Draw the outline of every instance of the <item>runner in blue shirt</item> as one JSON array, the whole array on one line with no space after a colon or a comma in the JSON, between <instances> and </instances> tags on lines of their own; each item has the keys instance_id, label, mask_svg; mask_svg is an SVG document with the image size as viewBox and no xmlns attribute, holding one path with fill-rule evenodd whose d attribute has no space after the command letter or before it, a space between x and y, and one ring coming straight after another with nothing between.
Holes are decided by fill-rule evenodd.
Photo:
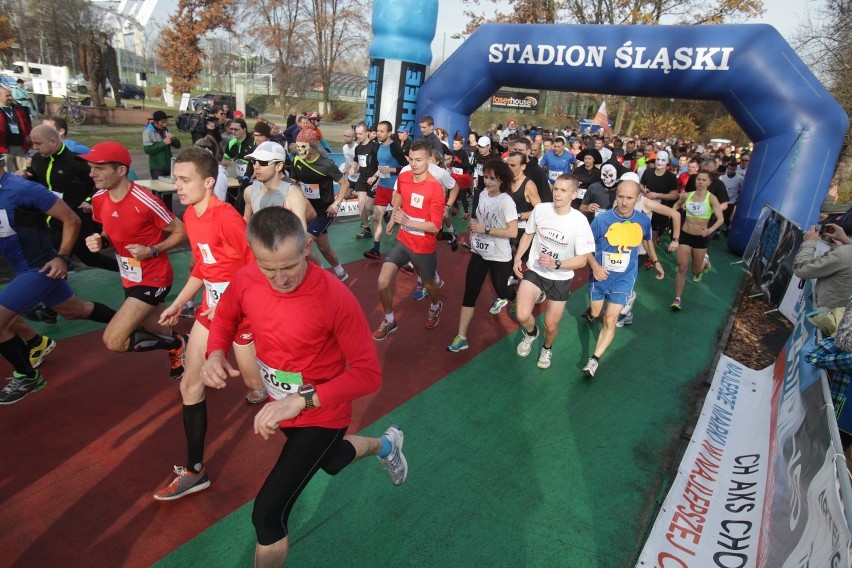
<instances>
[{"instance_id":1,"label":"runner in blue shirt","mask_svg":"<svg viewBox=\"0 0 852 568\"><path fill-rule=\"evenodd\" d=\"M582 370L590 377L594 377L600 358L613 340L619 315L627 303L638 274L638 253L640 244L644 246L658 273L657 279L664 279L665 273L657 257L651 235L651 221L646 213L635 210L641 194L641 189L637 181L627 180L619 183L616 193L614 208L597 215L592 222L591 228L595 241L594 260L590 260L591 274L589 285L590 297L590 317L595 320L603 313L603 326L599 335L593 355ZM604 302L608 305L604 311Z\"/></svg>"},{"instance_id":2,"label":"runner in blue shirt","mask_svg":"<svg viewBox=\"0 0 852 568\"><path fill-rule=\"evenodd\" d=\"M577 158L572 154L565 151L565 139L561 137L554 138L552 150L547 151L539 162L539 166L547 170L549 182L553 186L557 178L564 173L572 173Z\"/></svg>"},{"instance_id":3,"label":"runner in blue shirt","mask_svg":"<svg viewBox=\"0 0 852 568\"><path fill-rule=\"evenodd\" d=\"M29 345L42 339L17 317L41 302L67 319L87 319L107 324L115 312L103 304L82 301L76 297L65 279L73 248L82 221L60 198L43 186L6 172L4 168L5 160L0 155L0 254L11 263L16 273L15 277L0 293L0 355L10 363L14 370L12 377L0 393L0 405L12 404L47 385L44 377L34 368L42 359L31 360ZM53 248L46 220L49 215L62 223L62 237L59 253ZM42 346L42 357L48 350Z\"/></svg>"}]
</instances>

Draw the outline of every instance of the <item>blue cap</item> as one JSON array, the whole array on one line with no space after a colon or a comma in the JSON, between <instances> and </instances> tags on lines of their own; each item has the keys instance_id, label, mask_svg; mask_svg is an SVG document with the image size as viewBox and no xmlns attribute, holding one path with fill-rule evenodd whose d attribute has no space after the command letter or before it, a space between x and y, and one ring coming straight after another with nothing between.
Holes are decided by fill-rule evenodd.
<instances>
[{"instance_id":1,"label":"blue cap","mask_svg":"<svg viewBox=\"0 0 852 568\"><path fill-rule=\"evenodd\" d=\"M409 127L405 124L401 124L396 130L397 133L401 132L410 133Z\"/></svg>"}]
</instances>

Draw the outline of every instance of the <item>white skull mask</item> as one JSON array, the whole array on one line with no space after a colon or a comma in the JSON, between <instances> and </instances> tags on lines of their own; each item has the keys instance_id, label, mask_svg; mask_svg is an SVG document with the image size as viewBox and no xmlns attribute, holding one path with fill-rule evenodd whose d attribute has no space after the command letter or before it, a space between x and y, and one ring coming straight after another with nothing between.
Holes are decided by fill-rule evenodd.
<instances>
[{"instance_id":1,"label":"white skull mask","mask_svg":"<svg viewBox=\"0 0 852 568\"><path fill-rule=\"evenodd\" d=\"M296 145L298 155L304 159L307 158L310 152L311 148L310 144L306 142L297 142Z\"/></svg>"},{"instance_id":2,"label":"white skull mask","mask_svg":"<svg viewBox=\"0 0 852 568\"><path fill-rule=\"evenodd\" d=\"M617 172L615 167L611 164L607 164L601 167L601 179L602 183L605 187L610 188L614 186L617 180Z\"/></svg>"},{"instance_id":3,"label":"white skull mask","mask_svg":"<svg viewBox=\"0 0 852 568\"><path fill-rule=\"evenodd\" d=\"M669 156L667 152L663 151L659 151L656 155L655 162L655 166L660 169L664 168L668 165L669 161Z\"/></svg>"}]
</instances>

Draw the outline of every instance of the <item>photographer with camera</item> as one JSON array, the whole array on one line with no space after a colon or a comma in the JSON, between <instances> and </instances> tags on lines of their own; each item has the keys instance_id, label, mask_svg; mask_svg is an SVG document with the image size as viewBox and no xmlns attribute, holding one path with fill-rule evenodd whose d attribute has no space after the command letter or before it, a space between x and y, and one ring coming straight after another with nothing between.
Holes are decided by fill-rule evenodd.
<instances>
[{"instance_id":1,"label":"photographer with camera","mask_svg":"<svg viewBox=\"0 0 852 568\"><path fill-rule=\"evenodd\" d=\"M821 308L834 308L846 306L852 291L852 240L849 236L852 227L828 223L822 226L816 225L804 234L803 241L794 261L794 274L802 279L816 278L814 305ZM821 236L831 247L831 251L817 257L817 243Z\"/></svg>"},{"instance_id":2,"label":"photographer with camera","mask_svg":"<svg viewBox=\"0 0 852 568\"><path fill-rule=\"evenodd\" d=\"M226 112L219 106L210 106L204 105L198 113L202 117L191 130L192 139L193 143L202 138L208 135L213 136L220 145L222 142L222 133L227 120Z\"/></svg>"}]
</instances>

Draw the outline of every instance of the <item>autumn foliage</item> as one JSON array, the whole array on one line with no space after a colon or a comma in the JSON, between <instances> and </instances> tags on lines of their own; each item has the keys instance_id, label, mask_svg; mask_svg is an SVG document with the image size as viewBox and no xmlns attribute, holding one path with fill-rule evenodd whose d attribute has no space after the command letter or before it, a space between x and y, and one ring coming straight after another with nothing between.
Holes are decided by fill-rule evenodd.
<instances>
[{"instance_id":1,"label":"autumn foliage","mask_svg":"<svg viewBox=\"0 0 852 568\"><path fill-rule=\"evenodd\" d=\"M163 29L156 52L161 65L172 79L172 89L176 92L188 92L200 82L198 76L203 67L204 53L200 46L200 39L207 33L217 29L231 30L236 0L179 0L177 13L172 17L170 24Z\"/></svg>"}]
</instances>

